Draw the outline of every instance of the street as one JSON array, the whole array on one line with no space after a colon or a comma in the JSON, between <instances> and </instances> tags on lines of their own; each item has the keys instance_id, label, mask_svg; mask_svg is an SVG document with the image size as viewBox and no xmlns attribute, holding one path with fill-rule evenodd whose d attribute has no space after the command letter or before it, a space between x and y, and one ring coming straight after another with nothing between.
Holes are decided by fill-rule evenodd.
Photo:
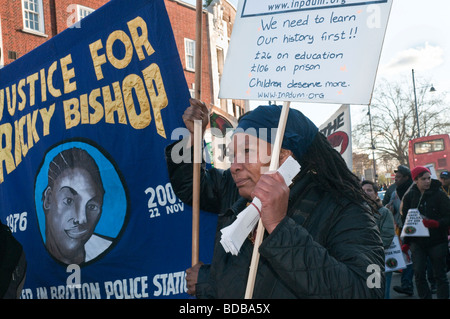
<instances>
[{"instance_id":1,"label":"street","mask_svg":"<svg viewBox=\"0 0 450 319\"><path fill-rule=\"evenodd\" d=\"M415 285L415 281L414 284L414 294L413 296L409 296L405 294L400 294L394 291L393 288L395 286L399 286L401 285L400 280L401 282L401 273L394 272L392 276L392 278L390 290L390 299L419 299ZM449 273L448 271L447 276L449 279L449 283L450 281L450 271ZM433 295L433 299L436 299L436 295L434 293Z\"/></svg>"}]
</instances>

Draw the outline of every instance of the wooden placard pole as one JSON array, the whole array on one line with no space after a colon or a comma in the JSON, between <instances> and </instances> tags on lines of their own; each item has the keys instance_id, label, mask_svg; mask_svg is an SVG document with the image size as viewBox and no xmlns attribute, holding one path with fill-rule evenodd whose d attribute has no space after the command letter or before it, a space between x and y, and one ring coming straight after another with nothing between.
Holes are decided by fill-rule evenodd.
<instances>
[{"instance_id":1,"label":"wooden placard pole","mask_svg":"<svg viewBox=\"0 0 450 319\"><path fill-rule=\"evenodd\" d=\"M264 232L264 227L260 218L258 223L256 236L254 245L250 267L245 295L245 299L252 299L256 277L259 260L259 247L262 243ZM287 120L290 106L290 102L284 102L280 117L276 135L276 137L272 151L270 166L269 171L276 171L279 166L279 157L282 143Z\"/></svg>"},{"instance_id":2,"label":"wooden placard pole","mask_svg":"<svg viewBox=\"0 0 450 319\"><path fill-rule=\"evenodd\" d=\"M193 142L194 146L193 181L192 216L192 257L191 264L193 266L199 262L199 232L200 198L200 171L202 155L202 121L194 121L194 140ZM202 23L203 7L202 0L196 0L196 36L195 59L195 98L199 100L201 99L201 92L202 58Z\"/></svg>"}]
</instances>

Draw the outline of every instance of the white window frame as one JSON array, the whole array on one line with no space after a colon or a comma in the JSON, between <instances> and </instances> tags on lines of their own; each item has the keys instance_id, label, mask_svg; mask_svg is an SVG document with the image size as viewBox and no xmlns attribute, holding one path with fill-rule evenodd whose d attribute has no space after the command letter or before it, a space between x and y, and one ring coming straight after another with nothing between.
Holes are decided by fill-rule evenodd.
<instances>
[{"instance_id":1,"label":"white window frame","mask_svg":"<svg viewBox=\"0 0 450 319\"><path fill-rule=\"evenodd\" d=\"M195 40L194 40L186 38L184 39L185 49L185 61L186 67L185 65L186 70L195 72L195 51L196 45Z\"/></svg>"},{"instance_id":2,"label":"white window frame","mask_svg":"<svg viewBox=\"0 0 450 319\"><path fill-rule=\"evenodd\" d=\"M79 21L88 15L95 11L95 9L88 7L80 5L77 5L77 21ZM88 13L84 15L83 12Z\"/></svg>"},{"instance_id":3,"label":"white window frame","mask_svg":"<svg viewBox=\"0 0 450 319\"><path fill-rule=\"evenodd\" d=\"M32 11L28 9L25 9L25 2L34 1L32 0L22 0L22 4L23 26L23 31L40 35L45 35L45 26L44 22L43 5L43 1L41 0L36 0L37 2L37 7L38 5L37 11ZM26 11L28 11L33 14L36 14L38 17L38 28L37 30L26 25L27 23L26 15Z\"/></svg>"}]
</instances>

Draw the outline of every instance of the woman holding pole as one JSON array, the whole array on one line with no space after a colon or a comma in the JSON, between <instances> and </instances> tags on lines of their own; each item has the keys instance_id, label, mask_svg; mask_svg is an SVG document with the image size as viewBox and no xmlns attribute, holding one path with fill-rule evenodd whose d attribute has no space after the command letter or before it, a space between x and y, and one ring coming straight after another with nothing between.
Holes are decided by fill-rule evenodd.
<instances>
[{"instance_id":1,"label":"woman holding pole","mask_svg":"<svg viewBox=\"0 0 450 319\"><path fill-rule=\"evenodd\" d=\"M278 127L281 110L279 106L261 106L241 118L237 129L229 146L232 151L232 164L229 170L205 169L202 165L200 177L200 209L219 213L218 226L214 254L211 265L204 265L200 262L187 270L188 293L201 298L244 298L253 248L254 232L250 233L236 256L225 252L220 242L220 230L234 222L238 214L257 196L261 201L260 216L264 232L254 286L253 298L384 298L384 254L379 232L374 220L374 210L367 204L370 200L362 190L357 177L350 172L341 156L330 145L314 124L299 111L289 110L279 156L280 166L290 155L300 163L302 169L289 189L279 173L268 172L273 137L272 130ZM174 146L183 141L169 145L166 151L169 174L174 191L181 200L192 205L192 161L174 161ZM208 110L202 101L192 99L183 116L187 128L193 135L193 121L202 120L204 130L208 123Z\"/></svg>"}]
</instances>

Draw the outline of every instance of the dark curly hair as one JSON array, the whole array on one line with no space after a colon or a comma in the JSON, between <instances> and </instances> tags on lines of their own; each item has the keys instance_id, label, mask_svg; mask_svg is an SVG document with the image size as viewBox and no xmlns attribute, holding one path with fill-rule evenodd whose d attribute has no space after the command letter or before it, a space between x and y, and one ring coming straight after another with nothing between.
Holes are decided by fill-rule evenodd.
<instances>
[{"instance_id":1,"label":"dark curly hair","mask_svg":"<svg viewBox=\"0 0 450 319\"><path fill-rule=\"evenodd\" d=\"M299 161L302 168L298 178L303 176L309 174L318 185L323 189L330 192L336 198L344 197L360 205L364 205L365 201L372 209L372 213L377 211L376 204L362 189L359 178L352 172L348 169L347 165L342 157L331 145L323 134L319 132L315 137L304 156Z\"/></svg>"},{"instance_id":2,"label":"dark curly hair","mask_svg":"<svg viewBox=\"0 0 450 319\"><path fill-rule=\"evenodd\" d=\"M53 187L54 182L64 170L71 168L81 168L86 170L90 175L93 179L95 183L100 189L103 194L105 193L100 173L99 168L95 161L89 153L85 150L76 147L61 151L55 156L49 165L48 172L48 187Z\"/></svg>"}]
</instances>

